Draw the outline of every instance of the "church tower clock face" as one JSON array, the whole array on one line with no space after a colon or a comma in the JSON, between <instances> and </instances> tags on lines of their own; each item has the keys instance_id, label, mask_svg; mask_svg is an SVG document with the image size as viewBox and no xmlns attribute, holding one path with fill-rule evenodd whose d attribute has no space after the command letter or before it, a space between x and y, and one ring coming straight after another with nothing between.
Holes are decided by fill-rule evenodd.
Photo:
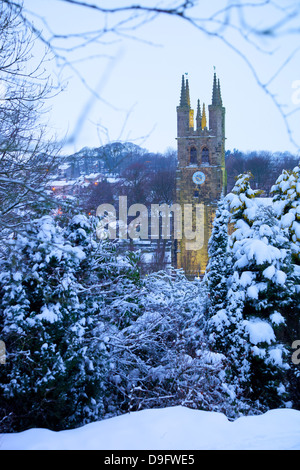
<instances>
[{"instance_id":1,"label":"church tower clock face","mask_svg":"<svg viewBox=\"0 0 300 470\"><path fill-rule=\"evenodd\" d=\"M205 175L204 173L200 171L196 171L193 175L192 178L193 182L198 185L200 185L204 183L205 179Z\"/></svg>"}]
</instances>

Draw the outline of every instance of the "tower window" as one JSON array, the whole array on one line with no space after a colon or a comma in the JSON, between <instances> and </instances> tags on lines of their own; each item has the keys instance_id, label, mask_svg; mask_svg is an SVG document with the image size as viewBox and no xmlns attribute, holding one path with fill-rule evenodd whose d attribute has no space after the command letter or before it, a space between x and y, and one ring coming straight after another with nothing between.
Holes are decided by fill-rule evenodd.
<instances>
[{"instance_id":1,"label":"tower window","mask_svg":"<svg viewBox=\"0 0 300 470\"><path fill-rule=\"evenodd\" d=\"M209 149L206 147L205 146L202 150L201 159L201 163L204 164L209 164Z\"/></svg>"},{"instance_id":2,"label":"tower window","mask_svg":"<svg viewBox=\"0 0 300 470\"><path fill-rule=\"evenodd\" d=\"M197 164L197 151L195 147L191 147L190 150L190 164Z\"/></svg>"}]
</instances>

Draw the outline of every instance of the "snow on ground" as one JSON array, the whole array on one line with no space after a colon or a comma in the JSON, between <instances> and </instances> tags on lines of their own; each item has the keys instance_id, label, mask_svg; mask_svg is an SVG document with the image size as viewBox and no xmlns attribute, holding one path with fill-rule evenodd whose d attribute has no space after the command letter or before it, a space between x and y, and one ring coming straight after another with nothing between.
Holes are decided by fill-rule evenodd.
<instances>
[{"instance_id":1,"label":"snow on ground","mask_svg":"<svg viewBox=\"0 0 300 470\"><path fill-rule=\"evenodd\" d=\"M193 410L180 406L159 409L144 410L89 424L73 430L55 432L44 429L31 429L20 433L0 435L0 450L229 450L300 450L300 411L289 409L277 409L269 411L263 415L243 417L231 422L221 413Z\"/></svg>"}]
</instances>

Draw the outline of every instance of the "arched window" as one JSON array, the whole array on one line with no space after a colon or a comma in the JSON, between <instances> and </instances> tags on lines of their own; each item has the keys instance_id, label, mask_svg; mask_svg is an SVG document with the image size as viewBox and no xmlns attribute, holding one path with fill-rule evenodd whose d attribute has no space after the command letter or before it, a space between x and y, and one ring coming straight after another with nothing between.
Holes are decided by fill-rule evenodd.
<instances>
[{"instance_id":1,"label":"arched window","mask_svg":"<svg viewBox=\"0 0 300 470\"><path fill-rule=\"evenodd\" d=\"M206 147L205 146L202 150L201 159L201 163L204 164L209 164L209 149Z\"/></svg>"},{"instance_id":2,"label":"arched window","mask_svg":"<svg viewBox=\"0 0 300 470\"><path fill-rule=\"evenodd\" d=\"M190 164L195 164L196 166L197 162L197 151L195 147L191 147L190 150Z\"/></svg>"}]
</instances>

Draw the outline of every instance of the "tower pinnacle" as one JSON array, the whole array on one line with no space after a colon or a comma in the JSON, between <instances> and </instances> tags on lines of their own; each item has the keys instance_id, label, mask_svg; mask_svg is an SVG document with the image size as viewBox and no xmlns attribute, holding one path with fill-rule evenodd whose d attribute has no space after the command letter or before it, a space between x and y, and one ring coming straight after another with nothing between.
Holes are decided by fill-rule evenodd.
<instances>
[{"instance_id":1,"label":"tower pinnacle","mask_svg":"<svg viewBox=\"0 0 300 470\"><path fill-rule=\"evenodd\" d=\"M220 106L222 106L222 102L221 91L220 85L220 81L218 78L218 97Z\"/></svg>"},{"instance_id":2,"label":"tower pinnacle","mask_svg":"<svg viewBox=\"0 0 300 470\"><path fill-rule=\"evenodd\" d=\"M189 83L187 78L186 81L186 98L187 104L190 108L190 98Z\"/></svg>"},{"instance_id":3,"label":"tower pinnacle","mask_svg":"<svg viewBox=\"0 0 300 470\"><path fill-rule=\"evenodd\" d=\"M217 82L217 79L215 71L214 74L213 82L212 101L212 105L215 106L222 106L221 92L220 89L220 83L219 78Z\"/></svg>"},{"instance_id":4,"label":"tower pinnacle","mask_svg":"<svg viewBox=\"0 0 300 470\"><path fill-rule=\"evenodd\" d=\"M199 98L197 102L197 106L196 123L196 127L198 130L201 129L201 111L200 106L200 102Z\"/></svg>"},{"instance_id":5,"label":"tower pinnacle","mask_svg":"<svg viewBox=\"0 0 300 470\"><path fill-rule=\"evenodd\" d=\"M218 98L217 97L218 93L217 84L216 74L214 71L213 83L212 100L212 104L213 106L217 105Z\"/></svg>"},{"instance_id":6,"label":"tower pinnacle","mask_svg":"<svg viewBox=\"0 0 300 470\"><path fill-rule=\"evenodd\" d=\"M203 129L207 127L206 115L205 110L205 104L203 103L202 119L201 120L201 128Z\"/></svg>"},{"instance_id":7,"label":"tower pinnacle","mask_svg":"<svg viewBox=\"0 0 300 470\"><path fill-rule=\"evenodd\" d=\"M180 107L184 107L188 106L187 95L187 89L186 87L184 75L182 75L181 95L180 96Z\"/></svg>"}]
</instances>

